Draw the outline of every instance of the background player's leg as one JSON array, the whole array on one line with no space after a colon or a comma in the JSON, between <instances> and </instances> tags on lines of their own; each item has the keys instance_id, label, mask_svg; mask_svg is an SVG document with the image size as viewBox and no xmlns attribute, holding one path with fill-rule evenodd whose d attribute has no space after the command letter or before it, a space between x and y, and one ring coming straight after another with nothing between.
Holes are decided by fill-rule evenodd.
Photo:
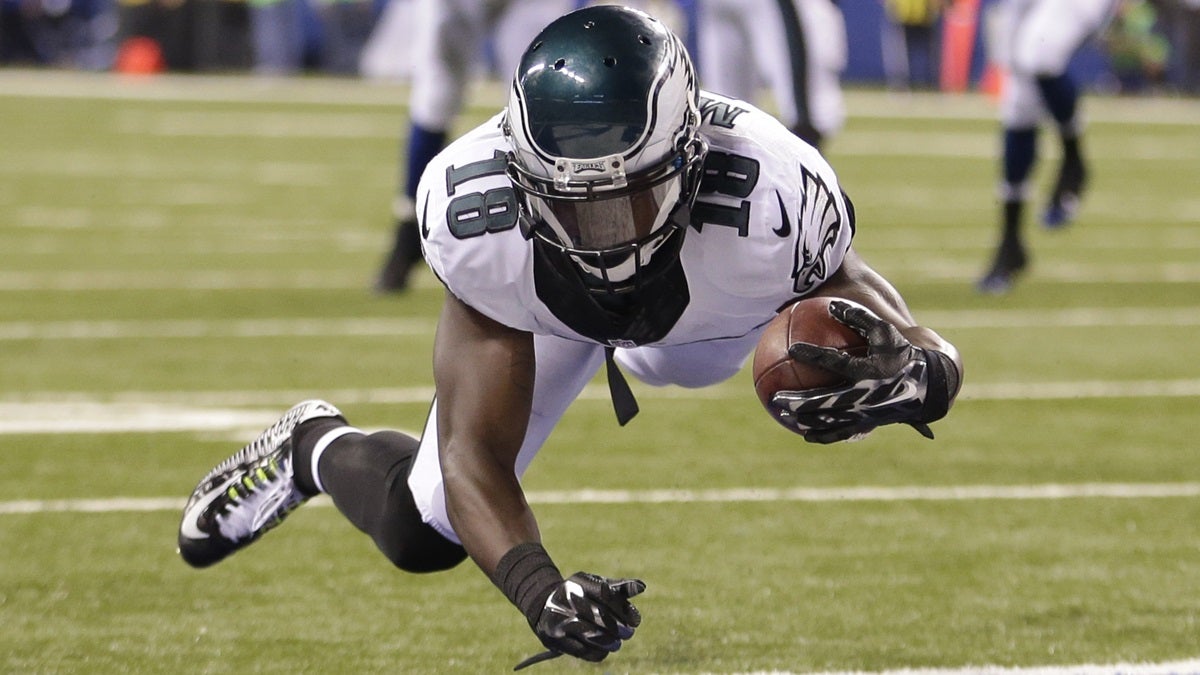
<instances>
[{"instance_id":1,"label":"background player's leg","mask_svg":"<svg viewBox=\"0 0 1200 675\"><path fill-rule=\"evenodd\" d=\"M451 126L462 107L472 68L479 56L484 37L485 23L484 10L481 3L456 0L419 0L414 9L415 41L408 141L398 192L393 204L395 227L393 245L375 282L375 291L396 292L407 288L409 275L421 260L420 235L414 207L418 183L427 165L444 146Z\"/></svg>"},{"instance_id":2,"label":"background player's leg","mask_svg":"<svg viewBox=\"0 0 1200 675\"><path fill-rule=\"evenodd\" d=\"M1043 223L1050 228L1062 227L1070 223L1077 213L1080 196L1086 184L1087 172L1080 145L1080 125L1077 119L1078 93L1076 85L1067 73L1049 76L1039 76L1036 81L1044 103L1056 122L1062 144L1062 158L1056 182L1043 217Z\"/></svg>"},{"instance_id":3,"label":"background player's leg","mask_svg":"<svg viewBox=\"0 0 1200 675\"><path fill-rule=\"evenodd\" d=\"M1016 278L1028 265L1028 255L1022 232L1029 180L1037 158L1037 123L1043 111L1034 79L1013 73L1005 90L1001 116L1003 129L1002 178L999 190L1002 209L1000 235L990 266L977 283L977 289L983 293L1000 294L1010 290Z\"/></svg>"}]
</instances>

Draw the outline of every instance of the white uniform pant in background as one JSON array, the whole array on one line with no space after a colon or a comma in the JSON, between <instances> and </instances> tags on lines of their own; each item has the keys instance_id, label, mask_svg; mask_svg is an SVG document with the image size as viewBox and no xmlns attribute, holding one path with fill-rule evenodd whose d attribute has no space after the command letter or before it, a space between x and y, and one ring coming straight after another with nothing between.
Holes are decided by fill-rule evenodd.
<instances>
[{"instance_id":1,"label":"white uniform pant in background","mask_svg":"<svg viewBox=\"0 0 1200 675\"><path fill-rule=\"evenodd\" d=\"M467 85L483 62L483 47L492 39L497 77L503 81L511 80L521 55L538 32L553 19L575 8L575 0L415 0L413 25L421 28L413 33L411 115L412 121L423 128L440 129L461 110Z\"/></svg>"},{"instance_id":2,"label":"white uniform pant in background","mask_svg":"<svg viewBox=\"0 0 1200 675\"><path fill-rule=\"evenodd\" d=\"M1114 9L1114 0L1006 0L999 17L999 41L992 53L999 63L1007 69L1009 76L1001 104L1001 120L1007 128L1029 128L1037 125L1045 112L1036 83L1038 77L1062 75L1066 71L1072 57L1088 39L1103 27Z\"/></svg>"},{"instance_id":3,"label":"white uniform pant in background","mask_svg":"<svg viewBox=\"0 0 1200 675\"><path fill-rule=\"evenodd\" d=\"M702 86L717 93L754 103L763 85L771 90L779 119L790 129L807 123L825 136L833 136L844 124L845 108L839 79L847 64L846 29L841 11L829 0L698 0L698 68Z\"/></svg>"}]
</instances>

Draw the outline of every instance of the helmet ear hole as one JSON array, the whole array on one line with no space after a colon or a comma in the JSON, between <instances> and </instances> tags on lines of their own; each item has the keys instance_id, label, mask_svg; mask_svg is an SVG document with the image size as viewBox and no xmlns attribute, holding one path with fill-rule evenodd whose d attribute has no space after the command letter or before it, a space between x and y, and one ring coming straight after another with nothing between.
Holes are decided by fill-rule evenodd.
<instances>
[{"instance_id":1,"label":"helmet ear hole","mask_svg":"<svg viewBox=\"0 0 1200 675\"><path fill-rule=\"evenodd\" d=\"M617 62L616 58L611 56L606 56L603 60L604 65L610 68L615 66Z\"/></svg>"}]
</instances>

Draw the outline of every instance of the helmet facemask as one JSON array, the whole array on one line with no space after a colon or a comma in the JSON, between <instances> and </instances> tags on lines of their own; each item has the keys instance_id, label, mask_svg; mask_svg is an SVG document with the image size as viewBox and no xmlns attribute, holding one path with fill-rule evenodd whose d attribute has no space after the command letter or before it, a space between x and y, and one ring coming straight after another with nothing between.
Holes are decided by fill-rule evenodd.
<instances>
[{"instance_id":1,"label":"helmet facemask","mask_svg":"<svg viewBox=\"0 0 1200 675\"><path fill-rule=\"evenodd\" d=\"M665 262L678 256L691 205L698 191L706 145L699 136L698 94L692 65L681 42L655 19L627 8L601 6L573 13L551 24L531 45L515 78L503 128L514 146L508 157L508 175L519 195L522 231L546 252L568 260L587 289L600 295L617 295L641 288Z\"/></svg>"},{"instance_id":2,"label":"helmet facemask","mask_svg":"<svg viewBox=\"0 0 1200 675\"><path fill-rule=\"evenodd\" d=\"M627 176L613 172L594 181L569 179L574 191L564 192L509 162L509 175L518 189L522 228L525 234L569 259L588 288L601 293L616 294L634 289L648 280L651 257L660 251L677 253L679 247L667 245L675 238L681 238L699 182L703 143L696 142L669 163L656 168L651 175ZM584 164L575 160L561 159L558 164ZM609 163L622 163L619 158L608 158Z\"/></svg>"}]
</instances>

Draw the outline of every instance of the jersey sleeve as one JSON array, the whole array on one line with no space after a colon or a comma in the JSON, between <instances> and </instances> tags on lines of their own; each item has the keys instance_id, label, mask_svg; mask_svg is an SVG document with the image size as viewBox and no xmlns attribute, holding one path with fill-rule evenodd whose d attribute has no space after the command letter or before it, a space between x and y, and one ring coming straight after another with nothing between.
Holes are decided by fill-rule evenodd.
<instances>
[{"instance_id":1,"label":"jersey sleeve","mask_svg":"<svg viewBox=\"0 0 1200 675\"><path fill-rule=\"evenodd\" d=\"M706 123L703 130L711 148L706 166L706 181L702 186L699 213L706 231L712 223L737 226L739 256L709 257L709 267L739 270L723 285L746 297L761 294L784 300L809 293L839 270L854 236L853 206L842 190L834 170L816 149L799 139L773 117L746 102L705 93L701 101ZM728 233L707 235L733 239Z\"/></svg>"},{"instance_id":2,"label":"jersey sleeve","mask_svg":"<svg viewBox=\"0 0 1200 675\"><path fill-rule=\"evenodd\" d=\"M505 173L505 147L497 116L450 144L430 162L419 182L416 207L421 231L423 253L427 263L448 291L468 305L500 323L523 330L538 331L543 329L529 309L537 302L528 272L530 248L519 231L516 195Z\"/></svg>"}]
</instances>

